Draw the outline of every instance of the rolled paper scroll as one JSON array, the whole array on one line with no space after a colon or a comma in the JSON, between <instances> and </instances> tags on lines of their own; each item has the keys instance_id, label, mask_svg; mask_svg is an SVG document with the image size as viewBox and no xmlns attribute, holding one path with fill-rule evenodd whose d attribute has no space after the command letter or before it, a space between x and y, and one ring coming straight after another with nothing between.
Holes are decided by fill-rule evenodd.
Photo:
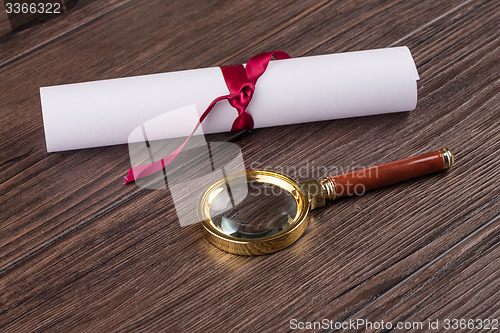
<instances>
[{"instance_id":1,"label":"rolled paper scroll","mask_svg":"<svg viewBox=\"0 0 500 333\"><path fill-rule=\"evenodd\" d=\"M247 110L252 116L256 128L413 110L416 106L418 73L412 57L407 47L390 48L287 59L271 61L265 73L260 77ZM51 152L128 143L130 133L140 125L171 110L175 110L193 104L201 114L215 98L229 93L220 67L208 68L39 88L40 90L47 150ZM213 109L201 125L204 134L229 131L237 114L232 106L226 101L220 101ZM165 139L190 135L194 128L193 117L178 117L166 126L158 126L155 133L148 133L150 139Z\"/></svg>"}]
</instances>

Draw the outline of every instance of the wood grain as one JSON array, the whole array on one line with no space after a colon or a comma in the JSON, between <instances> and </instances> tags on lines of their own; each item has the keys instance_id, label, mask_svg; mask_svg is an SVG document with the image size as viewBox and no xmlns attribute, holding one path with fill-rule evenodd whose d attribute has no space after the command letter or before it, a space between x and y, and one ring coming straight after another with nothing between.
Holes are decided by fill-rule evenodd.
<instances>
[{"instance_id":1,"label":"wood grain","mask_svg":"<svg viewBox=\"0 0 500 333\"><path fill-rule=\"evenodd\" d=\"M0 38L12 32L12 29L10 24L8 15L7 14L5 9L3 0L0 4Z\"/></svg>"},{"instance_id":2,"label":"wood grain","mask_svg":"<svg viewBox=\"0 0 500 333\"><path fill-rule=\"evenodd\" d=\"M8 44L11 50L0 70L3 88L0 94L0 152L0 195L3 205L0 215L0 330L8 332L35 331L288 331L290 318L306 321L358 319L402 321L454 318L499 318L499 197L497 157L500 150L498 52L500 41L496 28L500 11L496 1L468 1L459 2L414 1L292 2L288 6L266 2L254 4L226 1L200 4L196 2L129 1L115 9L80 16L87 23L64 27L55 39L48 25L26 35L44 36L30 52L19 43ZM420 73L418 109L410 112L260 129L238 140L247 165L282 171L296 178L332 175L355 166L371 166L446 147L455 152L456 164L452 170L381 189L361 197L345 199L313 212L314 219L303 237L292 246L274 254L257 257L234 256L215 249L203 240L198 226L179 227L169 191L150 191L120 184L128 165L127 147L119 146L50 154L45 153L38 90L40 86L242 62L255 52L280 48L296 56L389 46L409 45ZM232 134L211 135L210 140L227 140Z\"/></svg>"},{"instance_id":3,"label":"wood grain","mask_svg":"<svg viewBox=\"0 0 500 333\"><path fill-rule=\"evenodd\" d=\"M356 314L357 317L388 320L395 322L406 320L415 321L426 323L441 318L498 318L500 310L497 304L498 300L500 277L496 271L498 268L495 263L498 259L500 228L498 218L490 221L446 252L409 277L405 282L396 288L392 288L377 301L364 308L361 313ZM402 309L413 309L403 314ZM464 331L459 329L449 331Z\"/></svg>"},{"instance_id":4,"label":"wood grain","mask_svg":"<svg viewBox=\"0 0 500 333\"><path fill-rule=\"evenodd\" d=\"M32 27L6 36L1 42L2 46L0 49L0 68L28 54L61 37L83 25L87 24L100 17L127 3L127 0L95 1L85 0L81 0L76 3L69 1L70 12Z\"/></svg>"}]
</instances>

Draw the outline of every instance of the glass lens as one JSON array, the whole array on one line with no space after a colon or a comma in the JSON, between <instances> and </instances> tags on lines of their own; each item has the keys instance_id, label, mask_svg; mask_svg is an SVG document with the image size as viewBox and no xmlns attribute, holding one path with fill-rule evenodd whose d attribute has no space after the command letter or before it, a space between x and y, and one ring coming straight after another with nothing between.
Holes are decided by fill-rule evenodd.
<instances>
[{"instance_id":1,"label":"glass lens","mask_svg":"<svg viewBox=\"0 0 500 333\"><path fill-rule=\"evenodd\" d=\"M275 185L254 180L248 181L243 175L239 181L232 180L227 183L216 197L214 198L210 207L210 216L214 226L227 235L234 237L246 239L267 237L277 233L284 229L294 221L298 212L296 198L285 189Z\"/></svg>"}]
</instances>

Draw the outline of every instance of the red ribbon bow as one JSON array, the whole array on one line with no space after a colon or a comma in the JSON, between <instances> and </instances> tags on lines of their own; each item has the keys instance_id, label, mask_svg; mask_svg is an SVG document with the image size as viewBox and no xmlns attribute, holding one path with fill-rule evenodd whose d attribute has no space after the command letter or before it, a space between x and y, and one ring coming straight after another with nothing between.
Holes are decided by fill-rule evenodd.
<instances>
[{"instance_id":1,"label":"red ribbon bow","mask_svg":"<svg viewBox=\"0 0 500 333\"><path fill-rule=\"evenodd\" d=\"M254 123L252 116L246 110L252 98L257 80L266 70L270 60L273 56L278 60L291 58L288 54L282 51L273 51L259 54L249 59L245 68L242 64L236 65L224 66L220 66L223 75L230 94L219 97L213 100L201 116L199 121L192 132L182 145L164 159L140 166L130 168L124 182L125 185L133 180L149 176L161 170L167 165L173 161L196 131L202 122L218 101L227 100L238 112L238 116L233 123L231 131L247 129L253 129Z\"/></svg>"}]
</instances>

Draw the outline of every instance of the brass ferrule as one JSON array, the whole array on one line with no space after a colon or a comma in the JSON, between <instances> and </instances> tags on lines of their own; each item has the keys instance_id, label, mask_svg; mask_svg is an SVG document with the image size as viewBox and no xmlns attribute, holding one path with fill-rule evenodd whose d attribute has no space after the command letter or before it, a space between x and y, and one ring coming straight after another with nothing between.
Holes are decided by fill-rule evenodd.
<instances>
[{"instance_id":1,"label":"brass ferrule","mask_svg":"<svg viewBox=\"0 0 500 333\"><path fill-rule=\"evenodd\" d=\"M446 148L443 148L439 150L443 158L444 164L444 169L451 169L454 163L454 156L451 151Z\"/></svg>"},{"instance_id":2,"label":"brass ferrule","mask_svg":"<svg viewBox=\"0 0 500 333\"><path fill-rule=\"evenodd\" d=\"M320 182L319 180L315 179L310 179L299 182L301 186L305 191L307 193L310 204L311 209L313 209L324 206L327 200L325 199L334 200L336 196L335 191L335 184L331 178L327 177Z\"/></svg>"},{"instance_id":3,"label":"brass ferrule","mask_svg":"<svg viewBox=\"0 0 500 333\"><path fill-rule=\"evenodd\" d=\"M335 200L336 196L335 185L334 181L329 177L327 177L320 182L323 188L326 193L326 199L333 200Z\"/></svg>"}]
</instances>

